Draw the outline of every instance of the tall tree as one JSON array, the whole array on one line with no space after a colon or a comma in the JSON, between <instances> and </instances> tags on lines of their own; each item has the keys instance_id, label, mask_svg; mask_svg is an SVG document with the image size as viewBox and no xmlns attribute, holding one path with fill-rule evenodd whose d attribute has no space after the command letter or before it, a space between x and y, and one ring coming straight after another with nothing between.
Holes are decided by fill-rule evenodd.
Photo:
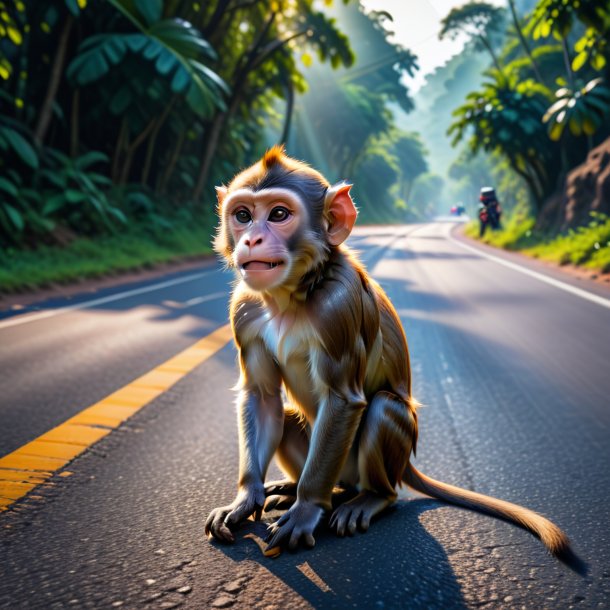
<instances>
[{"instance_id":1,"label":"tall tree","mask_svg":"<svg viewBox=\"0 0 610 610\"><path fill-rule=\"evenodd\" d=\"M505 15L505 9L493 5L486 2L471 2L462 6L453 8L441 22L442 26L439 36L441 40L448 37L453 40L463 34L475 44L475 48L484 49L489 53L497 70L502 73L502 68L495 50L495 38L504 31Z\"/></svg>"},{"instance_id":2,"label":"tall tree","mask_svg":"<svg viewBox=\"0 0 610 610\"><path fill-rule=\"evenodd\" d=\"M241 106L248 99L248 88L273 84L257 82L257 76L267 63L275 61L279 57L287 58L286 50L296 53L296 49L312 48L322 60L328 59L333 67L341 65L350 66L354 59L348 40L324 14L316 10L312 0L284 0L268 7L263 3L244 4L251 19L250 24L246 27L232 15L243 18L239 10L234 11L229 3L223 3L225 13L232 13L223 17L214 12L212 19L223 20L227 26L241 33L241 50L228 69L222 72L231 88L231 94L227 101L227 109L218 113L208 125L197 179L192 195L195 200L199 198L206 183L221 138ZM282 79L285 84L287 76L285 71ZM297 72L296 65L293 64L292 71ZM283 92L289 91L284 87Z\"/></svg>"},{"instance_id":3,"label":"tall tree","mask_svg":"<svg viewBox=\"0 0 610 610\"><path fill-rule=\"evenodd\" d=\"M514 28L517 33L520 43L531 63L534 72L539 83L546 84L539 67L523 31L517 11L514 0L508 0Z\"/></svg>"}]
</instances>

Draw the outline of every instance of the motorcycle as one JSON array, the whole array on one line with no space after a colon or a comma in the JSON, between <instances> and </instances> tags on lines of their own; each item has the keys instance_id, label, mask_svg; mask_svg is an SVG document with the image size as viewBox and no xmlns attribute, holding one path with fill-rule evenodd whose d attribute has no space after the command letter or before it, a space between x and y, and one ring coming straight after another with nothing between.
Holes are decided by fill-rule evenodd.
<instances>
[{"instance_id":1,"label":"motorcycle","mask_svg":"<svg viewBox=\"0 0 610 610\"><path fill-rule=\"evenodd\" d=\"M482 189L481 188L480 203L478 211L478 215L480 222L480 238L484 235L485 231L488 225L493 230L499 229L500 227L501 208L496 198L494 188L486 187Z\"/></svg>"}]
</instances>

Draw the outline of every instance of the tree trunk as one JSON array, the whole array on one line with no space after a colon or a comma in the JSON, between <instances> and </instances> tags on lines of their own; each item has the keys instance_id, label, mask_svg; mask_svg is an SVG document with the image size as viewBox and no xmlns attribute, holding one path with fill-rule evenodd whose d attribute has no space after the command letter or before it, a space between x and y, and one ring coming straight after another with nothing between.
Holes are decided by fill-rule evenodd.
<instances>
[{"instance_id":1,"label":"tree trunk","mask_svg":"<svg viewBox=\"0 0 610 610\"><path fill-rule=\"evenodd\" d=\"M540 211L542 207L543 202L538 191L536 183L532 176L526 171L515 169L515 172L520 176L521 176L526 183L529 189L536 208L535 211L535 216L537 216Z\"/></svg>"},{"instance_id":2,"label":"tree trunk","mask_svg":"<svg viewBox=\"0 0 610 610\"><path fill-rule=\"evenodd\" d=\"M546 85L538 66L525 37L522 30L514 4L514 0L508 0L515 28L521 44L532 64L532 67L536 76L537 81L541 84Z\"/></svg>"},{"instance_id":3,"label":"tree trunk","mask_svg":"<svg viewBox=\"0 0 610 610\"><path fill-rule=\"evenodd\" d=\"M403 185L403 194L404 200L408 203L412 192L415 180L416 179L410 179L412 180L405 179Z\"/></svg>"},{"instance_id":4,"label":"tree trunk","mask_svg":"<svg viewBox=\"0 0 610 610\"><path fill-rule=\"evenodd\" d=\"M218 27L224 16L230 4L231 0L219 0L212 16L207 24L202 29L202 36L208 40L214 36L214 35L219 33Z\"/></svg>"},{"instance_id":5,"label":"tree trunk","mask_svg":"<svg viewBox=\"0 0 610 610\"><path fill-rule=\"evenodd\" d=\"M280 141L282 143L287 144L289 136L292 117L294 105L294 86L291 80L289 78L286 83L286 93L287 101L285 113L285 117L282 135Z\"/></svg>"},{"instance_id":6,"label":"tree trunk","mask_svg":"<svg viewBox=\"0 0 610 610\"><path fill-rule=\"evenodd\" d=\"M135 153L139 147L153 130L158 119L154 117L136 138L132 143L128 145L125 159L119 180L119 184L123 185L127 183L133 160Z\"/></svg>"},{"instance_id":7,"label":"tree trunk","mask_svg":"<svg viewBox=\"0 0 610 610\"><path fill-rule=\"evenodd\" d=\"M15 92L15 99L23 101L26 99L28 84L30 77L28 66L30 42L30 33L26 32L23 32L23 39L20 51L19 69L20 75L23 75L23 79L22 77L16 79ZM25 115L25 104L16 104L16 111L15 115L18 120L23 120L23 116Z\"/></svg>"},{"instance_id":8,"label":"tree trunk","mask_svg":"<svg viewBox=\"0 0 610 610\"><path fill-rule=\"evenodd\" d=\"M217 114L212 124L210 131L206 140L206 144L197 181L192 193L192 200L198 200L204 188L212 162L214 156L219 142L221 133L229 112L221 113Z\"/></svg>"},{"instance_id":9,"label":"tree trunk","mask_svg":"<svg viewBox=\"0 0 610 610\"><path fill-rule=\"evenodd\" d=\"M241 100L242 91L247 78L251 71L257 68L273 54L284 46L290 41L307 33L306 31L298 32L283 40L276 40L273 44L267 45L261 53L257 55L258 52L278 13L272 12L265 25L249 50L245 53L241 62L242 67L238 69L236 75L233 80L232 94L227 112L216 114L209 134L207 138L197 181L192 194L194 200L199 199L207 180L212 161L216 151L224 126L233 116Z\"/></svg>"},{"instance_id":10,"label":"tree trunk","mask_svg":"<svg viewBox=\"0 0 610 610\"><path fill-rule=\"evenodd\" d=\"M127 119L123 117L120 127L115 148L112 165L111 176L113 182L117 184L118 180L120 161L127 137L128 129Z\"/></svg>"},{"instance_id":11,"label":"tree trunk","mask_svg":"<svg viewBox=\"0 0 610 610\"><path fill-rule=\"evenodd\" d=\"M44 101L40 110L39 119L34 131L34 139L39 148L43 144L52 116L52 105L55 99L59 85L63 72L68 41L74 21L73 15L69 15L66 19L59 40L57 51L55 57L47 90Z\"/></svg>"},{"instance_id":12,"label":"tree trunk","mask_svg":"<svg viewBox=\"0 0 610 610\"><path fill-rule=\"evenodd\" d=\"M562 47L565 66L569 84L569 88L574 92L574 74L571 66L571 62L568 48L566 39L562 37Z\"/></svg>"},{"instance_id":13,"label":"tree trunk","mask_svg":"<svg viewBox=\"0 0 610 610\"><path fill-rule=\"evenodd\" d=\"M223 128L228 118L232 116L238 105L244 83L255 60L257 51L276 17L276 13L272 13L260 34L238 64L242 64L233 80L234 84L227 111L218 113L214 118L210 131L207 137L197 181L192 193L192 198L198 201L205 185Z\"/></svg>"},{"instance_id":14,"label":"tree trunk","mask_svg":"<svg viewBox=\"0 0 610 610\"><path fill-rule=\"evenodd\" d=\"M177 97L173 96L169 103L167 104L154 128L148 143L145 160L144 167L142 172L141 183L145 185L147 184L156 140L160 131L171 111L176 101Z\"/></svg>"},{"instance_id":15,"label":"tree trunk","mask_svg":"<svg viewBox=\"0 0 610 610\"><path fill-rule=\"evenodd\" d=\"M479 38L485 47L488 51L497 70L503 75L503 70L495 53L492 46L489 41L485 36L481 35Z\"/></svg>"},{"instance_id":16,"label":"tree trunk","mask_svg":"<svg viewBox=\"0 0 610 610\"><path fill-rule=\"evenodd\" d=\"M80 98L80 89L75 89L72 99L71 124L70 143L70 156L73 158L77 157L79 152L79 120Z\"/></svg>"},{"instance_id":17,"label":"tree trunk","mask_svg":"<svg viewBox=\"0 0 610 610\"><path fill-rule=\"evenodd\" d=\"M156 193L159 194L164 193L170 180L181 153L186 137L186 129L179 136L177 140L168 164L156 187Z\"/></svg>"}]
</instances>

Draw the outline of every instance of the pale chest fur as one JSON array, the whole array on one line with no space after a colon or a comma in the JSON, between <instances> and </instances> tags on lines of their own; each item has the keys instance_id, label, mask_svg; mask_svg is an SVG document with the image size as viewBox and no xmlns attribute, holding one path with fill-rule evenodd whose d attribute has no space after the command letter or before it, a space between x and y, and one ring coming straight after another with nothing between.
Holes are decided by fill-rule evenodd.
<instances>
[{"instance_id":1,"label":"pale chest fur","mask_svg":"<svg viewBox=\"0 0 610 610\"><path fill-rule=\"evenodd\" d=\"M321 343L314 327L305 312L296 312L289 311L273 316L266 314L261 329L261 335L267 349L279 366L286 390L292 400L300 406L309 421L313 421L316 417L319 404L328 393L328 388L319 375L318 368L317 355L321 348Z\"/></svg>"}]
</instances>

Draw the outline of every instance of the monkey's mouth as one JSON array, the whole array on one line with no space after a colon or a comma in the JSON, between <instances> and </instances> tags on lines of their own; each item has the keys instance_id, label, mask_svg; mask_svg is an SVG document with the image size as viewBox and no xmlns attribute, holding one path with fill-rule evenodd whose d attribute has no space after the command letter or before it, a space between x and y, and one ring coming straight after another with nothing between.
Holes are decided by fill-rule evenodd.
<instances>
[{"instance_id":1,"label":"monkey's mouth","mask_svg":"<svg viewBox=\"0 0 610 610\"><path fill-rule=\"evenodd\" d=\"M284 261L267 261L254 260L243 263L242 268L245 271L266 271L275 268L284 264Z\"/></svg>"}]
</instances>

